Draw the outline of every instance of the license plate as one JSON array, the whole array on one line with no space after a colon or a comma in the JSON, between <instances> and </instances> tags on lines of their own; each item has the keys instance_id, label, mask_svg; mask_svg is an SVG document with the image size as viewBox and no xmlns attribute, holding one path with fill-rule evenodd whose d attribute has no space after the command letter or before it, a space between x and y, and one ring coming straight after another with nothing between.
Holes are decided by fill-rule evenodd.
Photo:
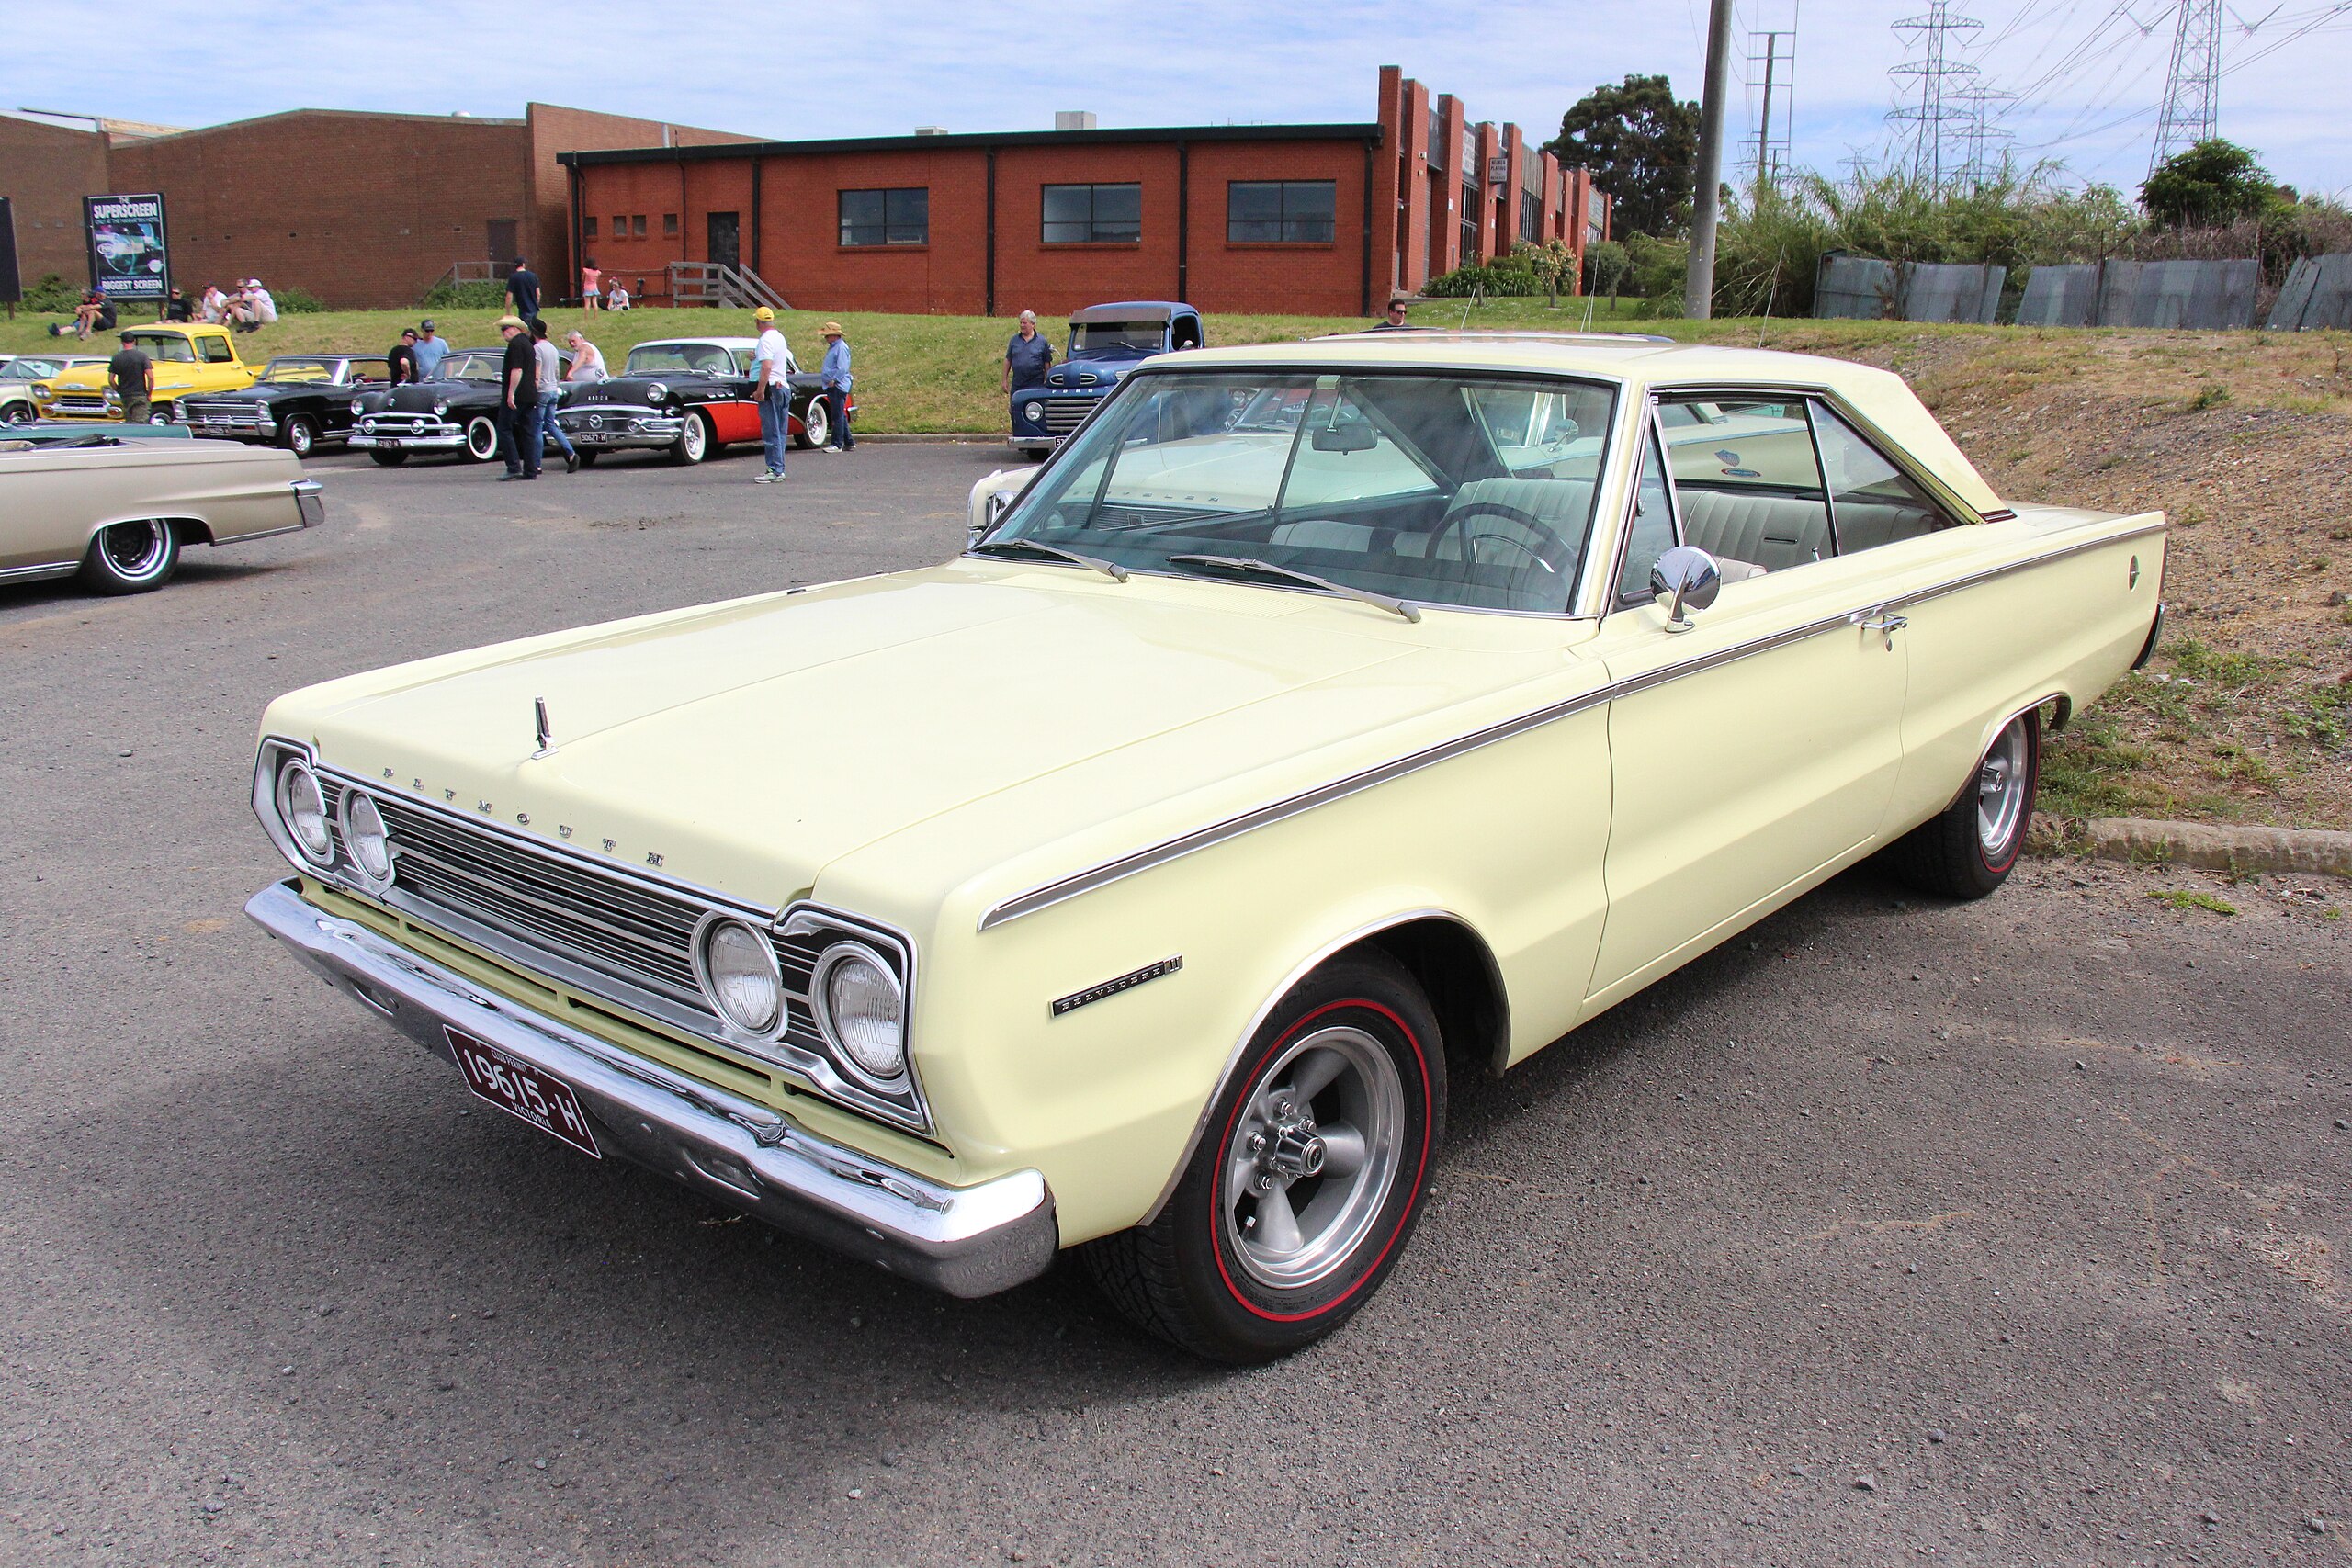
<instances>
[{"instance_id":1,"label":"license plate","mask_svg":"<svg viewBox=\"0 0 2352 1568\"><path fill-rule=\"evenodd\" d=\"M576 1097L571 1087L506 1053L446 1024L445 1033L469 1087L481 1097L593 1157L603 1157Z\"/></svg>"},{"instance_id":2,"label":"license plate","mask_svg":"<svg viewBox=\"0 0 2352 1568\"><path fill-rule=\"evenodd\" d=\"M374 438L375 444L379 447L395 448L402 446L402 439L399 437L384 436L379 435Z\"/></svg>"}]
</instances>

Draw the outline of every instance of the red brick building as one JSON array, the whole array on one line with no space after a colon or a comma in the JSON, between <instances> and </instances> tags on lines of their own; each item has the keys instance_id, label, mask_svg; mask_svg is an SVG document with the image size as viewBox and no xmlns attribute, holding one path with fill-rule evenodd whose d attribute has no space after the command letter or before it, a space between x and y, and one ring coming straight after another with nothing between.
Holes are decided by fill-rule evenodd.
<instances>
[{"instance_id":1,"label":"red brick building","mask_svg":"<svg viewBox=\"0 0 2352 1568\"><path fill-rule=\"evenodd\" d=\"M720 261L750 270L796 305L806 309L994 315L1026 307L1055 315L1084 303L1120 298L1179 298L1213 313L1370 314L1392 289L1411 290L1467 260L1488 260L1521 241L1565 240L1575 252L1606 234L1606 208L1583 171L1566 170L1509 124L1472 123L1463 104L1385 67L1379 75L1375 119L1350 124L1092 130L571 151L572 250L659 299L669 263Z\"/></svg>"},{"instance_id":2,"label":"red brick building","mask_svg":"<svg viewBox=\"0 0 2352 1568\"><path fill-rule=\"evenodd\" d=\"M197 130L130 139L0 117L0 195L12 196L18 217L20 262L28 283L51 271L77 283L87 278L81 202L84 195L155 191L164 194L175 281L191 288L255 275L273 288L300 287L337 309L411 306L458 263L474 269L529 257L554 291L562 291L569 225L567 173L556 161L560 151L618 146L692 146L741 139L719 131L532 103L519 119L300 109Z\"/></svg>"}]
</instances>

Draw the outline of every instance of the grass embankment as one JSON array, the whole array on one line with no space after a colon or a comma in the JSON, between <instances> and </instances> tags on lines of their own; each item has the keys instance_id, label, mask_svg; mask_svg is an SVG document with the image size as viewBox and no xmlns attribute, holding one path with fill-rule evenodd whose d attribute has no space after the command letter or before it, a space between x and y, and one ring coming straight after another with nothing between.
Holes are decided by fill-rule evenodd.
<instances>
[{"instance_id":1,"label":"grass embankment","mask_svg":"<svg viewBox=\"0 0 2352 1568\"><path fill-rule=\"evenodd\" d=\"M2173 520L2165 591L2173 614L2157 659L2050 743L2042 804L2064 816L2120 815L2341 828L2352 823L2352 605L2328 604L2352 584L2352 335L2045 330L1800 320L1647 321L1573 301L1432 301L1413 310L1417 325L1570 330L1590 325L1828 355L1892 367L1905 375L2004 498L2122 511L2165 510ZM851 314L841 316L855 353L865 432L1001 431L999 363L1009 320ZM239 341L247 355L386 347L420 311L300 314ZM630 344L656 337L750 332L743 312L644 310L617 316L549 312L552 331L581 325L617 367ZM1363 325L1360 318L1217 317L1208 322L1213 344L1288 340ZM495 310L435 311L442 332L463 346L495 343ZM795 310L783 325L806 364L816 363L822 313ZM61 346L32 320L0 324L0 352Z\"/></svg>"}]
</instances>

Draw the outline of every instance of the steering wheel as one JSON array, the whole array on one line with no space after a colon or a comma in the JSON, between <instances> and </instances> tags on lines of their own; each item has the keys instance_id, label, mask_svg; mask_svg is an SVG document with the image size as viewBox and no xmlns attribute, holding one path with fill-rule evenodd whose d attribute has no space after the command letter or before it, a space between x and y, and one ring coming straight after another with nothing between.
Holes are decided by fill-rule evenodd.
<instances>
[{"instance_id":1,"label":"steering wheel","mask_svg":"<svg viewBox=\"0 0 2352 1568\"><path fill-rule=\"evenodd\" d=\"M1464 507L1449 519L1450 529L1459 535L1462 557L1466 565L1507 564L1482 558L1476 547L1487 542L1516 551L1543 570L1558 576L1570 558L1570 545L1551 525L1526 510L1498 502L1480 501ZM1498 531L1474 531L1470 525L1474 517L1492 516L1515 525L1557 547L1550 550L1542 549L1521 538Z\"/></svg>"}]
</instances>

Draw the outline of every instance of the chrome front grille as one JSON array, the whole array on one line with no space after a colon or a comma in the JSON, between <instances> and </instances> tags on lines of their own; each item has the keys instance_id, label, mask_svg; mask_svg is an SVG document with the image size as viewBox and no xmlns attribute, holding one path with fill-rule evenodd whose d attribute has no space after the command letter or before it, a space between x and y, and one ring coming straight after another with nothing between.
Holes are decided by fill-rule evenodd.
<instances>
[{"instance_id":1,"label":"chrome front grille","mask_svg":"<svg viewBox=\"0 0 2352 1568\"><path fill-rule=\"evenodd\" d=\"M102 394L61 394L55 400L55 406L60 412L69 415L89 417L107 417L115 412L115 406Z\"/></svg>"},{"instance_id":2,"label":"chrome front grille","mask_svg":"<svg viewBox=\"0 0 2352 1568\"><path fill-rule=\"evenodd\" d=\"M260 404L246 402L211 402L192 401L180 404L183 422L194 426L217 428L258 429L267 421L266 412Z\"/></svg>"},{"instance_id":3,"label":"chrome front grille","mask_svg":"<svg viewBox=\"0 0 2352 1568\"><path fill-rule=\"evenodd\" d=\"M911 981L911 953L901 939L843 916L791 912L779 925L775 912L730 903L612 867L384 786L366 785L383 818L395 859L391 886L368 890L383 903L517 964L695 1035L800 1072L826 1094L897 1123L922 1129L929 1125L918 1090L885 1094L851 1080L835 1066L815 1018L809 996L815 965L825 949L847 935L897 959L902 984ZM786 995L786 1024L779 1040L754 1045L729 1039L700 988L692 954L696 927L714 909L734 915L767 932ZM321 770L319 777L335 841L338 871L351 864L341 825L342 798L354 783Z\"/></svg>"},{"instance_id":4,"label":"chrome front grille","mask_svg":"<svg viewBox=\"0 0 2352 1568\"><path fill-rule=\"evenodd\" d=\"M1093 410L1102 400L1098 394L1093 396L1049 399L1045 401L1046 430L1052 434L1066 435L1076 428Z\"/></svg>"},{"instance_id":5,"label":"chrome front grille","mask_svg":"<svg viewBox=\"0 0 2352 1568\"><path fill-rule=\"evenodd\" d=\"M362 427L369 433L400 435L423 435L447 433L457 428L440 417L427 412L380 412L365 415L361 421Z\"/></svg>"}]
</instances>

